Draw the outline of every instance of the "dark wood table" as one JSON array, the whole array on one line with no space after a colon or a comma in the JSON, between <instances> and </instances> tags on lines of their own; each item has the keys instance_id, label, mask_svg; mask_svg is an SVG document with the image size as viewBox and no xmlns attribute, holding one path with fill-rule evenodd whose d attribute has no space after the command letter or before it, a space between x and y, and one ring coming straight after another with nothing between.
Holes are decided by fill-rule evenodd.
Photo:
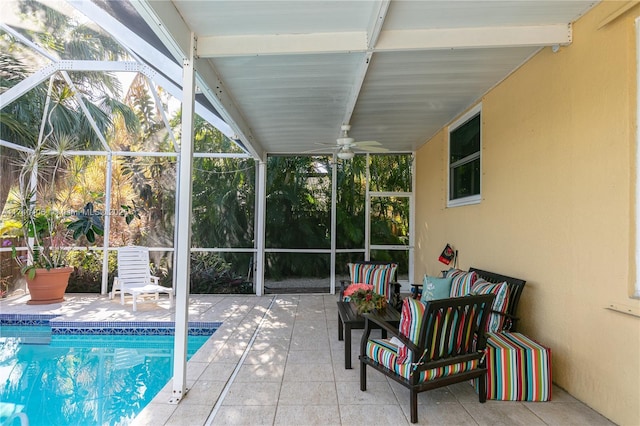
<instances>
[{"instance_id":1,"label":"dark wood table","mask_svg":"<svg viewBox=\"0 0 640 426\"><path fill-rule=\"evenodd\" d=\"M338 313L338 339L345 342L345 369L351 369L351 330L356 329L364 329L365 323L365 318L356 312L353 303L337 301ZM381 315L381 318L394 325L399 325L400 319L400 313L389 305L384 315ZM382 337L386 339L386 331L382 329ZM374 328L379 328L374 324Z\"/></svg>"}]
</instances>

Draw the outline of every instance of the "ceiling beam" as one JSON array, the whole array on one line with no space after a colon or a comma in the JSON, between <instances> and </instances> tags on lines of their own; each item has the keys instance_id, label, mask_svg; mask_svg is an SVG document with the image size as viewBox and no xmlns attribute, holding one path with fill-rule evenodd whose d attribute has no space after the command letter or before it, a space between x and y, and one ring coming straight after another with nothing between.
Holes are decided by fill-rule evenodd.
<instances>
[{"instance_id":1,"label":"ceiling beam","mask_svg":"<svg viewBox=\"0 0 640 426\"><path fill-rule=\"evenodd\" d=\"M367 50L367 32L360 32L323 33L303 34L242 35L238 36L217 36L199 37L198 42L197 53L199 57L253 56L258 55L325 53L330 53Z\"/></svg>"},{"instance_id":2,"label":"ceiling beam","mask_svg":"<svg viewBox=\"0 0 640 426\"><path fill-rule=\"evenodd\" d=\"M368 49L372 49L376 44L379 37L382 31L382 28L387 15L391 0L384 0L378 2L375 9L375 13L373 15L368 28L367 45Z\"/></svg>"},{"instance_id":3,"label":"ceiling beam","mask_svg":"<svg viewBox=\"0 0 640 426\"><path fill-rule=\"evenodd\" d=\"M182 64L184 58L189 57L188 53L190 48L191 40L191 30L178 11L172 1L133 0L131 4L168 49L179 64Z\"/></svg>"},{"instance_id":4,"label":"ceiling beam","mask_svg":"<svg viewBox=\"0 0 640 426\"><path fill-rule=\"evenodd\" d=\"M234 123L232 127L236 133L236 138L241 140L245 144L245 148L256 158L262 160L266 160L266 153L262 146L257 142L235 102L233 98L226 88L217 71L209 61L205 59L196 59L195 64L197 72L198 84L202 92L209 101L215 106L224 105L224 107L218 110L223 116L224 120L230 123ZM212 85L215 89L211 89Z\"/></svg>"},{"instance_id":5,"label":"ceiling beam","mask_svg":"<svg viewBox=\"0 0 640 426\"><path fill-rule=\"evenodd\" d=\"M141 58L148 63L152 64L176 82L181 82L182 69L180 65L176 62L162 53L157 51L154 46L148 43L137 34L135 30L124 25L102 9L98 5L91 1L81 0L67 0L67 2L106 31L109 35L115 39L133 56L137 58ZM131 4L135 5L136 1Z\"/></svg>"},{"instance_id":6,"label":"ceiling beam","mask_svg":"<svg viewBox=\"0 0 640 426\"><path fill-rule=\"evenodd\" d=\"M489 27L467 28L426 29L383 31L375 48L376 52L391 51L452 49L459 48L521 47L532 46L568 45L572 40L572 28L570 24L559 24L557 25Z\"/></svg>"},{"instance_id":7,"label":"ceiling beam","mask_svg":"<svg viewBox=\"0 0 640 426\"><path fill-rule=\"evenodd\" d=\"M257 56L262 55L372 52L378 52L464 48L510 47L566 45L572 42L572 26L565 24L530 26L516 26L461 28L394 30L381 31L385 10L374 21L377 26L377 33L354 32L299 34L278 34L200 37L198 41L197 53L199 57Z\"/></svg>"},{"instance_id":8,"label":"ceiling beam","mask_svg":"<svg viewBox=\"0 0 640 426\"><path fill-rule=\"evenodd\" d=\"M224 86L217 73L208 62L197 59L195 63L197 83L202 92L212 104L235 133L234 138L239 139L247 150L248 150L257 158L263 159L264 150L252 133L244 118L240 113L230 94L225 90L219 90ZM172 54L176 60L182 63L183 59L189 57L191 31L172 2L163 1L137 0L130 2L136 10L162 41Z\"/></svg>"},{"instance_id":9,"label":"ceiling beam","mask_svg":"<svg viewBox=\"0 0 640 426\"><path fill-rule=\"evenodd\" d=\"M361 63L355 76L354 82L348 97L342 123L349 124L355 108L356 103L359 97L373 54L372 50L376 43L381 33L384 22L389 8L390 0L385 0L378 3L372 16L367 33L367 51L365 54L364 59Z\"/></svg>"},{"instance_id":10,"label":"ceiling beam","mask_svg":"<svg viewBox=\"0 0 640 426\"><path fill-rule=\"evenodd\" d=\"M79 0L66 0L76 9L101 27L120 43L139 63L127 62L120 63L132 65L117 70L110 67L101 68L104 71L120 71L141 72L162 87L176 99L180 99L182 95L182 89L179 83L182 78L182 69L180 65L159 51L153 46L137 35L135 31L125 26L91 1ZM208 108L196 102L195 112L205 120L213 125L229 138L233 137L234 133L226 122L225 122ZM155 67L147 66L145 62Z\"/></svg>"}]
</instances>

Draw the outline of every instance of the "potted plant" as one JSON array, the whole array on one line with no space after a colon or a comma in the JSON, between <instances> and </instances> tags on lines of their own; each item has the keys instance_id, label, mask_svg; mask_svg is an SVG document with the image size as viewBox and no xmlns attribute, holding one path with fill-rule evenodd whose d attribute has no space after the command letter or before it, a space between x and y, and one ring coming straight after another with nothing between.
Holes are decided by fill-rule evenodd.
<instances>
[{"instance_id":1,"label":"potted plant","mask_svg":"<svg viewBox=\"0 0 640 426\"><path fill-rule=\"evenodd\" d=\"M51 132L43 139L54 143L39 143L34 150L24 154L18 181L17 205L14 211L14 216L20 223L21 235L27 246L27 255L18 255L16 247L12 245L12 253L26 279L31 298L28 304L44 304L62 302L69 278L74 269L67 264L68 247L73 246L73 241L83 239L90 243L95 242L96 235L103 235L102 216L95 213L92 202L86 203L82 211L74 211L71 204L73 181L68 179L66 167L71 161L66 152L71 149L72 141L66 136L56 137ZM34 183L39 174L39 184Z\"/></svg>"}]
</instances>

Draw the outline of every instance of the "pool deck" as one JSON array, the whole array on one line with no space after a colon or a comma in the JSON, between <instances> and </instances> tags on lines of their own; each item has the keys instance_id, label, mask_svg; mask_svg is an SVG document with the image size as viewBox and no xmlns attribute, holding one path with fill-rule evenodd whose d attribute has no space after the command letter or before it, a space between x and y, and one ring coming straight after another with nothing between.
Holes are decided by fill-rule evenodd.
<instances>
[{"instance_id":1,"label":"pool deck","mask_svg":"<svg viewBox=\"0 0 640 426\"><path fill-rule=\"evenodd\" d=\"M338 340L336 295L293 295L270 295L262 297L234 295L191 295L188 321L219 321L224 323L191 359L187 367L188 392L178 405L168 404L173 384L168 384L131 424L136 425L273 425L356 425L409 424L409 394L406 389L369 368L367 392L359 391L358 343L352 346L353 370L344 370L344 342ZM498 424L525 425L612 425L608 420L561 389L554 385L552 402L516 402L490 401L481 405L471 385L464 383L419 394L419 424L458 425ZM27 296L0 300L0 314L57 314L71 321L173 321L175 309L171 308L167 299L138 305L138 312L132 312L131 303L123 306L116 300L109 300L107 296L67 294L65 303L49 305L26 305ZM362 330L354 330L353 335L354 342L359 342Z\"/></svg>"}]
</instances>

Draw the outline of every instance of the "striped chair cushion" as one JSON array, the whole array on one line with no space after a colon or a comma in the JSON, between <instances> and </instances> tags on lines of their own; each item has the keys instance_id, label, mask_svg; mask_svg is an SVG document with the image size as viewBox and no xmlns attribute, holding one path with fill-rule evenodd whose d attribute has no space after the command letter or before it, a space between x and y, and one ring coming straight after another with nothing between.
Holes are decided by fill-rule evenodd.
<instances>
[{"instance_id":1,"label":"striped chair cushion","mask_svg":"<svg viewBox=\"0 0 640 426\"><path fill-rule=\"evenodd\" d=\"M504 333L488 333L486 356L488 373L487 378L487 399L522 401L551 401L552 378L551 373L551 350L520 333L502 332Z\"/></svg>"},{"instance_id":2,"label":"striped chair cushion","mask_svg":"<svg viewBox=\"0 0 640 426\"><path fill-rule=\"evenodd\" d=\"M492 305L492 310L497 312L506 313L509 299L509 288L507 282L497 283L490 283L481 278L472 285L471 294L495 294L496 296ZM496 313L492 313L489 318L486 331L491 332L499 332L503 329L504 316Z\"/></svg>"},{"instance_id":3,"label":"striped chair cushion","mask_svg":"<svg viewBox=\"0 0 640 426\"><path fill-rule=\"evenodd\" d=\"M478 277L475 271L469 272L459 270L455 269L452 269L447 272L446 277L453 277L452 281L450 293L450 297L461 297L466 295L470 293L472 286Z\"/></svg>"},{"instance_id":4,"label":"striped chair cushion","mask_svg":"<svg viewBox=\"0 0 640 426\"><path fill-rule=\"evenodd\" d=\"M373 291L384 296L388 301L391 296L391 281L395 275L397 268L397 264L387 264L377 265L371 264L349 263L348 267L350 274L351 283L356 284L360 283L373 285Z\"/></svg>"},{"instance_id":5,"label":"striped chair cushion","mask_svg":"<svg viewBox=\"0 0 640 426\"><path fill-rule=\"evenodd\" d=\"M403 302L399 327L399 333L407 338L414 343L418 344L419 335L424 317L424 313L426 309L426 305L421 301L411 298L405 298ZM410 350L407 347L403 346L398 349L398 363L410 362L412 354Z\"/></svg>"},{"instance_id":6,"label":"striped chair cushion","mask_svg":"<svg viewBox=\"0 0 640 426\"><path fill-rule=\"evenodd\" d=\"M399 362L399 348L386 339L371 339L367 342L366 351L366 355L370 358L404 378L410 379L414 371L413 365L409 362ZM422 371L420 373L419 382L421 382L447 376L476 368L478 363L477 359L470 361L443 367Z\"/></svg>"}]
</instances>

